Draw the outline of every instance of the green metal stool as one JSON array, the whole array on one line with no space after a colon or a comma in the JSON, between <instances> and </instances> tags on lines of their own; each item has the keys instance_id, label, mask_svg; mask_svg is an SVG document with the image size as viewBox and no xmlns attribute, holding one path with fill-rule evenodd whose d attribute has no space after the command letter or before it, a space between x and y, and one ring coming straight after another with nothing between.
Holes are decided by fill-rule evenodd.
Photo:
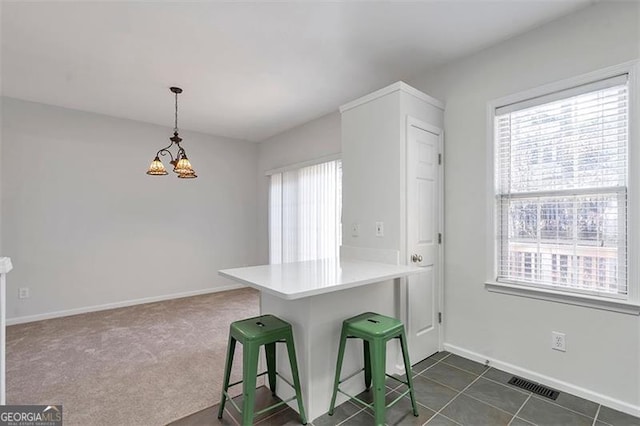
<instances>
[{"instance_id":1,"label":"green metal stool","mask_svg":"<svg viewBox=\"0 0 640 426\"><path fill-rule=\"evenodd\" d=\"M302 399L292 329L290 324L272 315L264 315L234 322L230 326L229 339L222 394L217 418L222 418L227 398L231 403L242 415L242 426L248 426L252 424L254 415L258 415L293 400L297 399L301 422L305 426L307 422ZM295 390L295 396L287 400L272 405L254 413L254 407L257 377L268 374L270 388L274 396L276 391L276 375ZM294 385L276 372L276 345L279 341L286 343ZM243 380L229 384L236 342L240 342L243 346ZM241 410L228 394L228 389L243 382L243 406ZM265 346L267 366L267 371L257 375L259 350L261 345Z\"/></svg>"},{"instance_id":2,"label":"green metal stool","mask_svg":"<svg viewBox=\"0 0 640 426\"><path fill-rule=\"evenodd\" d=\"M339 392L374 410L376 425L384 425L386 409L392 406L402 399L408 393L410 397L414 416L419 416L415 400L409 355L406 343L406 337L403 323L397 319L369 312L344 320L341 333L333 392L330 408L328 414L333 415L337 393ZM340 377L346 342L350 338L358 338L363 339L364 347L364 368L341 380ZM400 339L407 381L403 381L393 376L386 374L386 345L388 341L395 338ZM365 388L369 389L373 380L374 391L373 398L373 405L369 404L354 396L348 394L340 389L340 384L360 373L364 369ZM386 376L406 385L408 389L388 405L385 405L385 380Z\"/></svg>"}]
</instances>

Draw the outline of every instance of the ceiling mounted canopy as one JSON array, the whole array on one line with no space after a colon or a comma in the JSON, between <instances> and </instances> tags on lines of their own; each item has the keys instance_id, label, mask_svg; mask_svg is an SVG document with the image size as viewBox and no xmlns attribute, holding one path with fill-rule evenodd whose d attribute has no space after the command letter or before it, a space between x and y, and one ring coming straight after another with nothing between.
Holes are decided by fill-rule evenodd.
<instances>
[{"instance_id":1,"label":"ceiling mounted canopy","mask_svg":"<svg viewBox=\"0 0 640 426\"><path fill-rule=\"evenodd\" d=\"M175 96L175 120L173 136L169 138L171 142L170 145L159 150L151 163L147 172L148 175L157 176L167 175L168 173L159 157L169 155L171 159L170 163L173 167L173 171L178 175L178 178L187 179L197 178L197 176L194 171L184 149L180 144L182 141L178 134L178 94L182 93L182 89L178 87L171 87L170 90ZM175 158L170 149L175 146L176 150Z\"/></svg>"}]
</instances>

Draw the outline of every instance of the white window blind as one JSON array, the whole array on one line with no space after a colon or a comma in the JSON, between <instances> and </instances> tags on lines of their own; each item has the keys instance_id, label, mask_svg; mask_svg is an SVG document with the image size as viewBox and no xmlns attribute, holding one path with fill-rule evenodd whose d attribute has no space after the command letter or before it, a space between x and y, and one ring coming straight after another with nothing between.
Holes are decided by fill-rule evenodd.
<instances>
[{"instance_id":1,"label":"white window blind","mask_svg":"<svg viewBox=\"0 0 640 426\"><path fill-rule=\"evenodd\" d=\"M269 228L270 246L270 264L338 257L341 243L341 190L342 176L341 161L337 160L271 175Z\"/></svg>"},{"instance_id":2,"label":"white window blind","mask_svg":"<svg viewBox=\"0 0 640 426\"><path fill-rule=\"evenodd\" d=\"M627 277L627 198L629 119L628 114L628 79L627 74L497 108L495 113L497 249L497 280L535 286L551 286L557 289L616 297L626 297L628 292Z\"/></svg>"}]
</instances>

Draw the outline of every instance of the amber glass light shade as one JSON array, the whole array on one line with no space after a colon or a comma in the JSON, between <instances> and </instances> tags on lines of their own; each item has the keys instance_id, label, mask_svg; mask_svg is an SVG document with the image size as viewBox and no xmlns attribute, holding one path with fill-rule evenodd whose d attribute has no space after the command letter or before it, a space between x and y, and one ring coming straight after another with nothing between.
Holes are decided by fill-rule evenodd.
<instances>
[{"instance_id":1,"label":"amber glass light shade","mask_svg":"<svg viewBox=\"0 0 640 426\"><path fill-rule=\"evenodd\" d=\"M190 173L182 173L178 174L178 178L186 179L190 179L197 178L197 175L193 171Z\"/></svg>"},{"instance_id":2,"label":"amber glass light shade","mask_svg":"<svg viewBox=\"0 0 640 426\"><path fill-rule=\"evenodd\" d=\"M186 156L182 156L179 160L174 169L174 173L175 172L180 175L181 174L194 174L194 171L192 167L190 162Z\"/></svg>"},{"instance_id":3,"label":"amber glass light shade","mask_svg":"<svg viewBox=\"0 0 640 426\"><path fill-rule=\"evenodd\" d=\"M167 175L168 173L165 168L163 164L160 160L158 156L157 155L150 165L148 170L145 174L152 175Z\"/></svg>"}]
</instances>

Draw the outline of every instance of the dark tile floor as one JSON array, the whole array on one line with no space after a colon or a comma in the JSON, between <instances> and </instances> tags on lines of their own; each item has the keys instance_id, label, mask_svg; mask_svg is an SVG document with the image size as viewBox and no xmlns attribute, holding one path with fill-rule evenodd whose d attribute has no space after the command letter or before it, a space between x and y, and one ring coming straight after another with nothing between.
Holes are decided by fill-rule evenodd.
<instances>
[{"instance_id":1,"label":"dark tile floor","mask_svg":"<svg viewBox=\"0 0 640 426\"><path fill-rule=\"evenodd\" d=\"M387 411L387 425L399 425L416 426L420 425L523 426L539 425L558 426L580 425L589 426L640 426L640 418L633 417L584 399L562 392L555 402L507 384L512 375L493 368L486 368L480 364L447 352L441 352L413 366L415 394L419 410L419 417L413 417L408 396ZM333 416L324 415L312 422L313 426L348 426L373 425L373 416L369 409L364 408L357 403L348 401L337 407ZM227 404L222 421L217 419L217 405L174 422L171 426L239 425L239 415L231 404ZM297 413L285 405L258 417L254 423L264 426L295 425L300 423ZM276 401L267 388L262 387L257 390L256 409L270 405ZM387 398L389 402L395 399L404 386L392 380L387 380ZM371 395L365 391L359 397L366 401L371 401Z\"/></svg>"}]
</instances>

